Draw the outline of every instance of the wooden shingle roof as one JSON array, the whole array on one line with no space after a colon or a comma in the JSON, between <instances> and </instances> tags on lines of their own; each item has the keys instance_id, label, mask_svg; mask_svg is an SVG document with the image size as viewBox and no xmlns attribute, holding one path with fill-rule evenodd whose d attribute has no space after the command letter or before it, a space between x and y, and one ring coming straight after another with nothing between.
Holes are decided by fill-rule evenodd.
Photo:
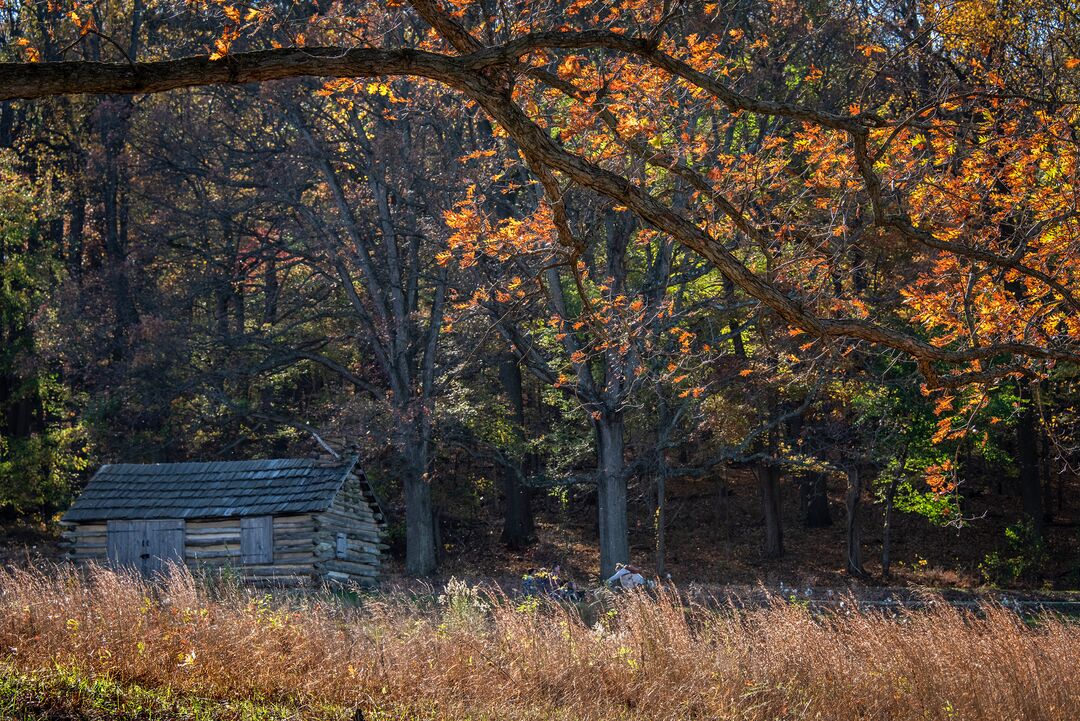
<instances>
[{"instance_id":1,"label":"wooden shingle roof","mask_svg":"<svg viewBox=\"0 0 1080 721\"><path fill-rule=\"evenodd\" d=\"M152 464L112 464L101 467L62 520L68 522L79 522L122 519L209 518L318 512L326 510L358 461L351 457L333 465L302 459L288 459L218 462Z\"/></svg>"}]
</instances>

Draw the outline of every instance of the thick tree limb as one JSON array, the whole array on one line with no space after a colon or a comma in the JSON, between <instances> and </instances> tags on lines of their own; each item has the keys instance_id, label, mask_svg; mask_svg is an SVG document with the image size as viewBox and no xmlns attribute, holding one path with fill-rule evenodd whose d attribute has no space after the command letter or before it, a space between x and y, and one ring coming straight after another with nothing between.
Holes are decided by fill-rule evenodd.
<instances>
[{"instance_id":1,"label":"thick tree limb","mask_svg":"<svg viewBox=\"0 0 1080 721\"><path fill-rule=\"evenodd\" d=\"M647 41L605 32L536 34L492 49L455 57L409 49L392 50L325 48L267 50L233 55L216 61L201 57L133 64L77 62L0 64L0 100L82 93L141 93L212 84L236 84L303 76L340 77L415 76L435 80L465 93L495 119L530 157L571 178L574 182L627 206L642 219L710 260L722 274L791 324L817 336L859 339L897 349L917 359L925 371L931 362L964 363L1007 355L1080 362L1080 353L1020 343L1007 343L957 350L943 349L903 332L858 319L829 319L817 317L792 298L748 269L715 238L629 180L566 150L507 97L505 90L476 70L509 57L518 57L532 49L602 47L636 54L704 89L734 108L810 121L857 134L879 122L862 116L839 116L774 101L755 100L732 92L707 75L652 49ZM981 372L980 376L998 377L1017 372L1011 365ZM453 33L451 43L462 48L476 46ZM936 385L949 382L931 372L927 380Z\"/></svg>"},{"instance_id":2,"label":"thick tree limb","mask_svg":"<svg viewBox=\"0 0 1080 721\"><path fill-rule=\"evenodd\" d=\"M447 81L462 74L460 61L436 54L410 49L383 50L363 48L322 47L318 48L284 48L234 54L218 60L211 60L206 56L136 63L106 63L83 61L36 63L0 63L0 100L26 99L75 94L126 94L155 93L179 88L211 85L240 84L296 77L376 77L390 75L412 75Z\"/></svg>"}]
</instances>

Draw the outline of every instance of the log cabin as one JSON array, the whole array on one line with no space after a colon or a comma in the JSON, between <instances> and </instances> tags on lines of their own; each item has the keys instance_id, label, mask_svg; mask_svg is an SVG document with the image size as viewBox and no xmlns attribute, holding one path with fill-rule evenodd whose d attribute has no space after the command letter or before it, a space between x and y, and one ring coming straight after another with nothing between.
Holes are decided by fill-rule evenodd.
<instances>
[{"instance_id":1,"label":"log cabin","mask_svg":"<svg viewBox=\"0 0 1080 721\"><path fill-rule=\"evenodd\" d=\"M372 587L377 585L381 553L386 547L382 540L384 517L381 506L355 458L326 461L287 459L219 462L106 465L100 468L62 519L69 560L133 568L148 577L161 572L169 562L184 563L192 569L228 569L246 583L262 586L316 586L330 582Z\"/></svg>"}]
</instances>

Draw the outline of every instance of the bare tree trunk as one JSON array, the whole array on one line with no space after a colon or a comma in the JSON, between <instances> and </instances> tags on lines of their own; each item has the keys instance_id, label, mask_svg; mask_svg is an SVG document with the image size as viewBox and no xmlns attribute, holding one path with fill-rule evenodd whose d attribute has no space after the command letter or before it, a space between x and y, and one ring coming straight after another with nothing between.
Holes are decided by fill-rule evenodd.
<instances>
[{"instance_id":1,"label":"bare tree trunk","mask_svg":"<svg viewBox=\"0 0 1080 721\"><path fill-rule=\"evenodd\" d=\"M522 483L522 470L520 466L515 467L508 463L503 466L504 514L504 521L501 540L511 550L522 550L528 545L533 533L534 525L528 488ZM521 370L517 360L512 354L504 354L500 364L500 378L504 391L513 409L514 431L519 442L524 442L524 409Z\"/></svg>"},{"instance_id":2,"label":"bare tree trunk","mask_svg":"<svg viewBox=\"0 0 1080 721\"><path fill-rule=\"evenodd\" d=\"M1043 493L1043 511L1044 523L1053 521L1055 508L1053 483L1051 469L1051 455L1049 438L1045 428L1040 427L1039 434L1038 456L1040 471L1040 482Z\"/></svg>"},{"instance_id":3,"label":"bare tree trunk","mask_svg":"<svg viewBox=\"0 0 1080 721\"><path fill-rule=\"evenodd\" d=\"M1017 427L1016 439L1017 443L1017 457L1019 469L1019 482L1024 514L1031 524L1032 530L1036 538L1041 538L1043 530L1043 503L1037 445L1038 437L1036 426L1036 416L1029 385L1025 384L1020 392L1023 405Z\"/></svg>"},{"instance_id":4,"label":"bare tree trunk","mask_svg":"<svg viewBox=\"0 0 1080 721\"><path fill-rule=\"evenodd\" d=\"M777 559L782 557L784 553L780 503L780 487L781 469L776 465L762 463L757 468L757 473L761 495L765 528L765 535L763 551L764 557L768 559Z\"/></svg>"},{"instance_id":5,"label":"bare tree trunk","mask_svg":"<svg viewBox=\"0 0 1080 721\"><path fill-rule=\"evenodd\" d=\"M413 576L427 576L435 571L437 563L435 541L434 516L430 484L427 479L413 470L405 480L406 524L406 572Z\"/></svg>"},{"instance_id":6,"label":"bare tree trunk","mask_svg":"<svg viewBox=\"0 0 1080 721\"><path fill-rule=\"evenodd\" d=\"M417 434L407 418L398 422L406 427L399 428L399 449L403 456L405 476L403 481L406 511L406 572L413 576L427 576L434 572L437 566L436 541L431 485L427 473L427 444L417 438Z\"/></svg>"},{"instance_id":7,"label":"bare tree trunk","mask_svg":"<svg viewBox=\"0 0 1080 721\"><path fill-rule=\"evenodd\" d=\"M894 505L895 494L898 481L898 477L890 478L889 484L885 496L885 504L883 534L882 567L882 575L884 579L890 578L891 562L891 542L892 520Z\"/></svg>"},{"instance_id":8,"label":"bare tree trunk","mask_svg":"<svg viewBox=\"0 0 1080 721\"><path fill-rule=\"evenodd\" d=\"M654 519L656 544L656 574L662 577L666 572L666 487L667 471L666 464L662 463L656 478L656 510Z\"/></svg>"},{"instance_id":9,"label":"bare tree trunk","mask_svg":"<svg viewBox=\"0 0 1080 721\"><path fill-rule=\"evenodd\" d=\"M107 283L112 298L115 316L115 345L113 349L113 358L118 361L124 355L129 331L139 322L139 314L130 285L127 268L127 198L125 186L127 182L126 168L122 156L127 137L129 116L132 111L132 102L129 97L110 100L118 107L109 110L108 117L100 120L99 130L104 151L104 178L100 188L103 209L102 220L104 227L104 247L107 264ZM104 109L99 107L98 112L104 114Z\"/></svg>"},{"instance_id":10,"label":"bare tree trunk","mask_svg":"<svg viewBox=\"0 0 1080 721\"><path fill-rule=\"evenodd\" d=\"M819 528L831 526L832 520L827 497L827 475L820 472L811 472L802 476L798 482L803 512L803 520L806 528Z\"/></svg>"},{"instance_id":11,"label":"bare tree trunk","mask_svg":"<svg viewBox=\"0 0 1080 721\"><path fill-rule=\"evenodd\" d=\"M846 501L847 514L846 525L846 565L849 573L861 577L866 575L861 556L861 539L858 521L858 515L861 505L863 486L858 468L854 464L847 469L848 487Z\"/></svg>"},{"instance_id":12,"label":"bare tree trunk","mask_svg":"<svg viewBox=\"0 0 1080 721\"><path fill-rule=\"evenodd\" d=\"M892 523L895 497L899 482L906 475L906 466L908 455L909 445L905 443L901 452L898 469L890 478L885 493L885 503L883 533L882 566L882 577L888 579L890 575L891 563L891 549Z\"/></svg>"},{"instance_id":13,"label":"bare tree trunk","mask_svg":"<svg viewBox=\"0 0 1080 721\"><path fill-rule=\"evenodd\" d=\"M626 563L630 561L628 530L626 482L624 464L624 419L621 411L606 411L593 421L597 439L598 507L601 576L606 577L614 573L616 563Z\"/></svg>"},{"instance_id":14,"label":"bare tree trunk","mask_svg":"<svg viewBox=\"0 0 1080 721\"><path fill-rule=\"evenodd\" d=\"M12 147L14 140L13 125L14 127L15 112L12 103L8 101L0 102L0 148L8 148Z\"/></svg>"},{"instance_id":15,"label":"bare tree trunk","mask_svg":"<svg viewBox=\"0 0 1080 721\"><path fill-rule=\"evenodd\" d=\"M728 469L726 462L721 467L721 477L718 487L718 498L716 518L717 541L722 541L725 549L725 556L729 556L732 537L731 530L731 510L730 491L727 477Z\"/></svg>"}]
</instances>

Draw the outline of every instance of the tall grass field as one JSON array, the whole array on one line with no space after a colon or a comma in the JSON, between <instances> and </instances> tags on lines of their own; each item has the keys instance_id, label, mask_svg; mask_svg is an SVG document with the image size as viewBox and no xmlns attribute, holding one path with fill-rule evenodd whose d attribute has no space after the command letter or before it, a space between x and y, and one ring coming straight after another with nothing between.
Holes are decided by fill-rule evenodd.
<instances>
[{"instance_id":1,"label":"tall grass field","mask_svg":"<svg viewBox=\"0 0 1080 721\"><path fill-rule=\"evenodd\" d=\"M1058 617L1026 622L1006 609L987 607L975 614L942 604L892 615L865 612L819 614L781 600L759 610L685 601L674 591L618 596L590 610L526 601L452 582L439 597L375 596L356 604L330 595L271 596L223 583L205 584L178 568L155 584L101 568L77 571L62 567L4 572L0 581L0 717L35 719L584 719L892 719L1080 719L1080 626Z\"/></svg>"}]
</instances>

